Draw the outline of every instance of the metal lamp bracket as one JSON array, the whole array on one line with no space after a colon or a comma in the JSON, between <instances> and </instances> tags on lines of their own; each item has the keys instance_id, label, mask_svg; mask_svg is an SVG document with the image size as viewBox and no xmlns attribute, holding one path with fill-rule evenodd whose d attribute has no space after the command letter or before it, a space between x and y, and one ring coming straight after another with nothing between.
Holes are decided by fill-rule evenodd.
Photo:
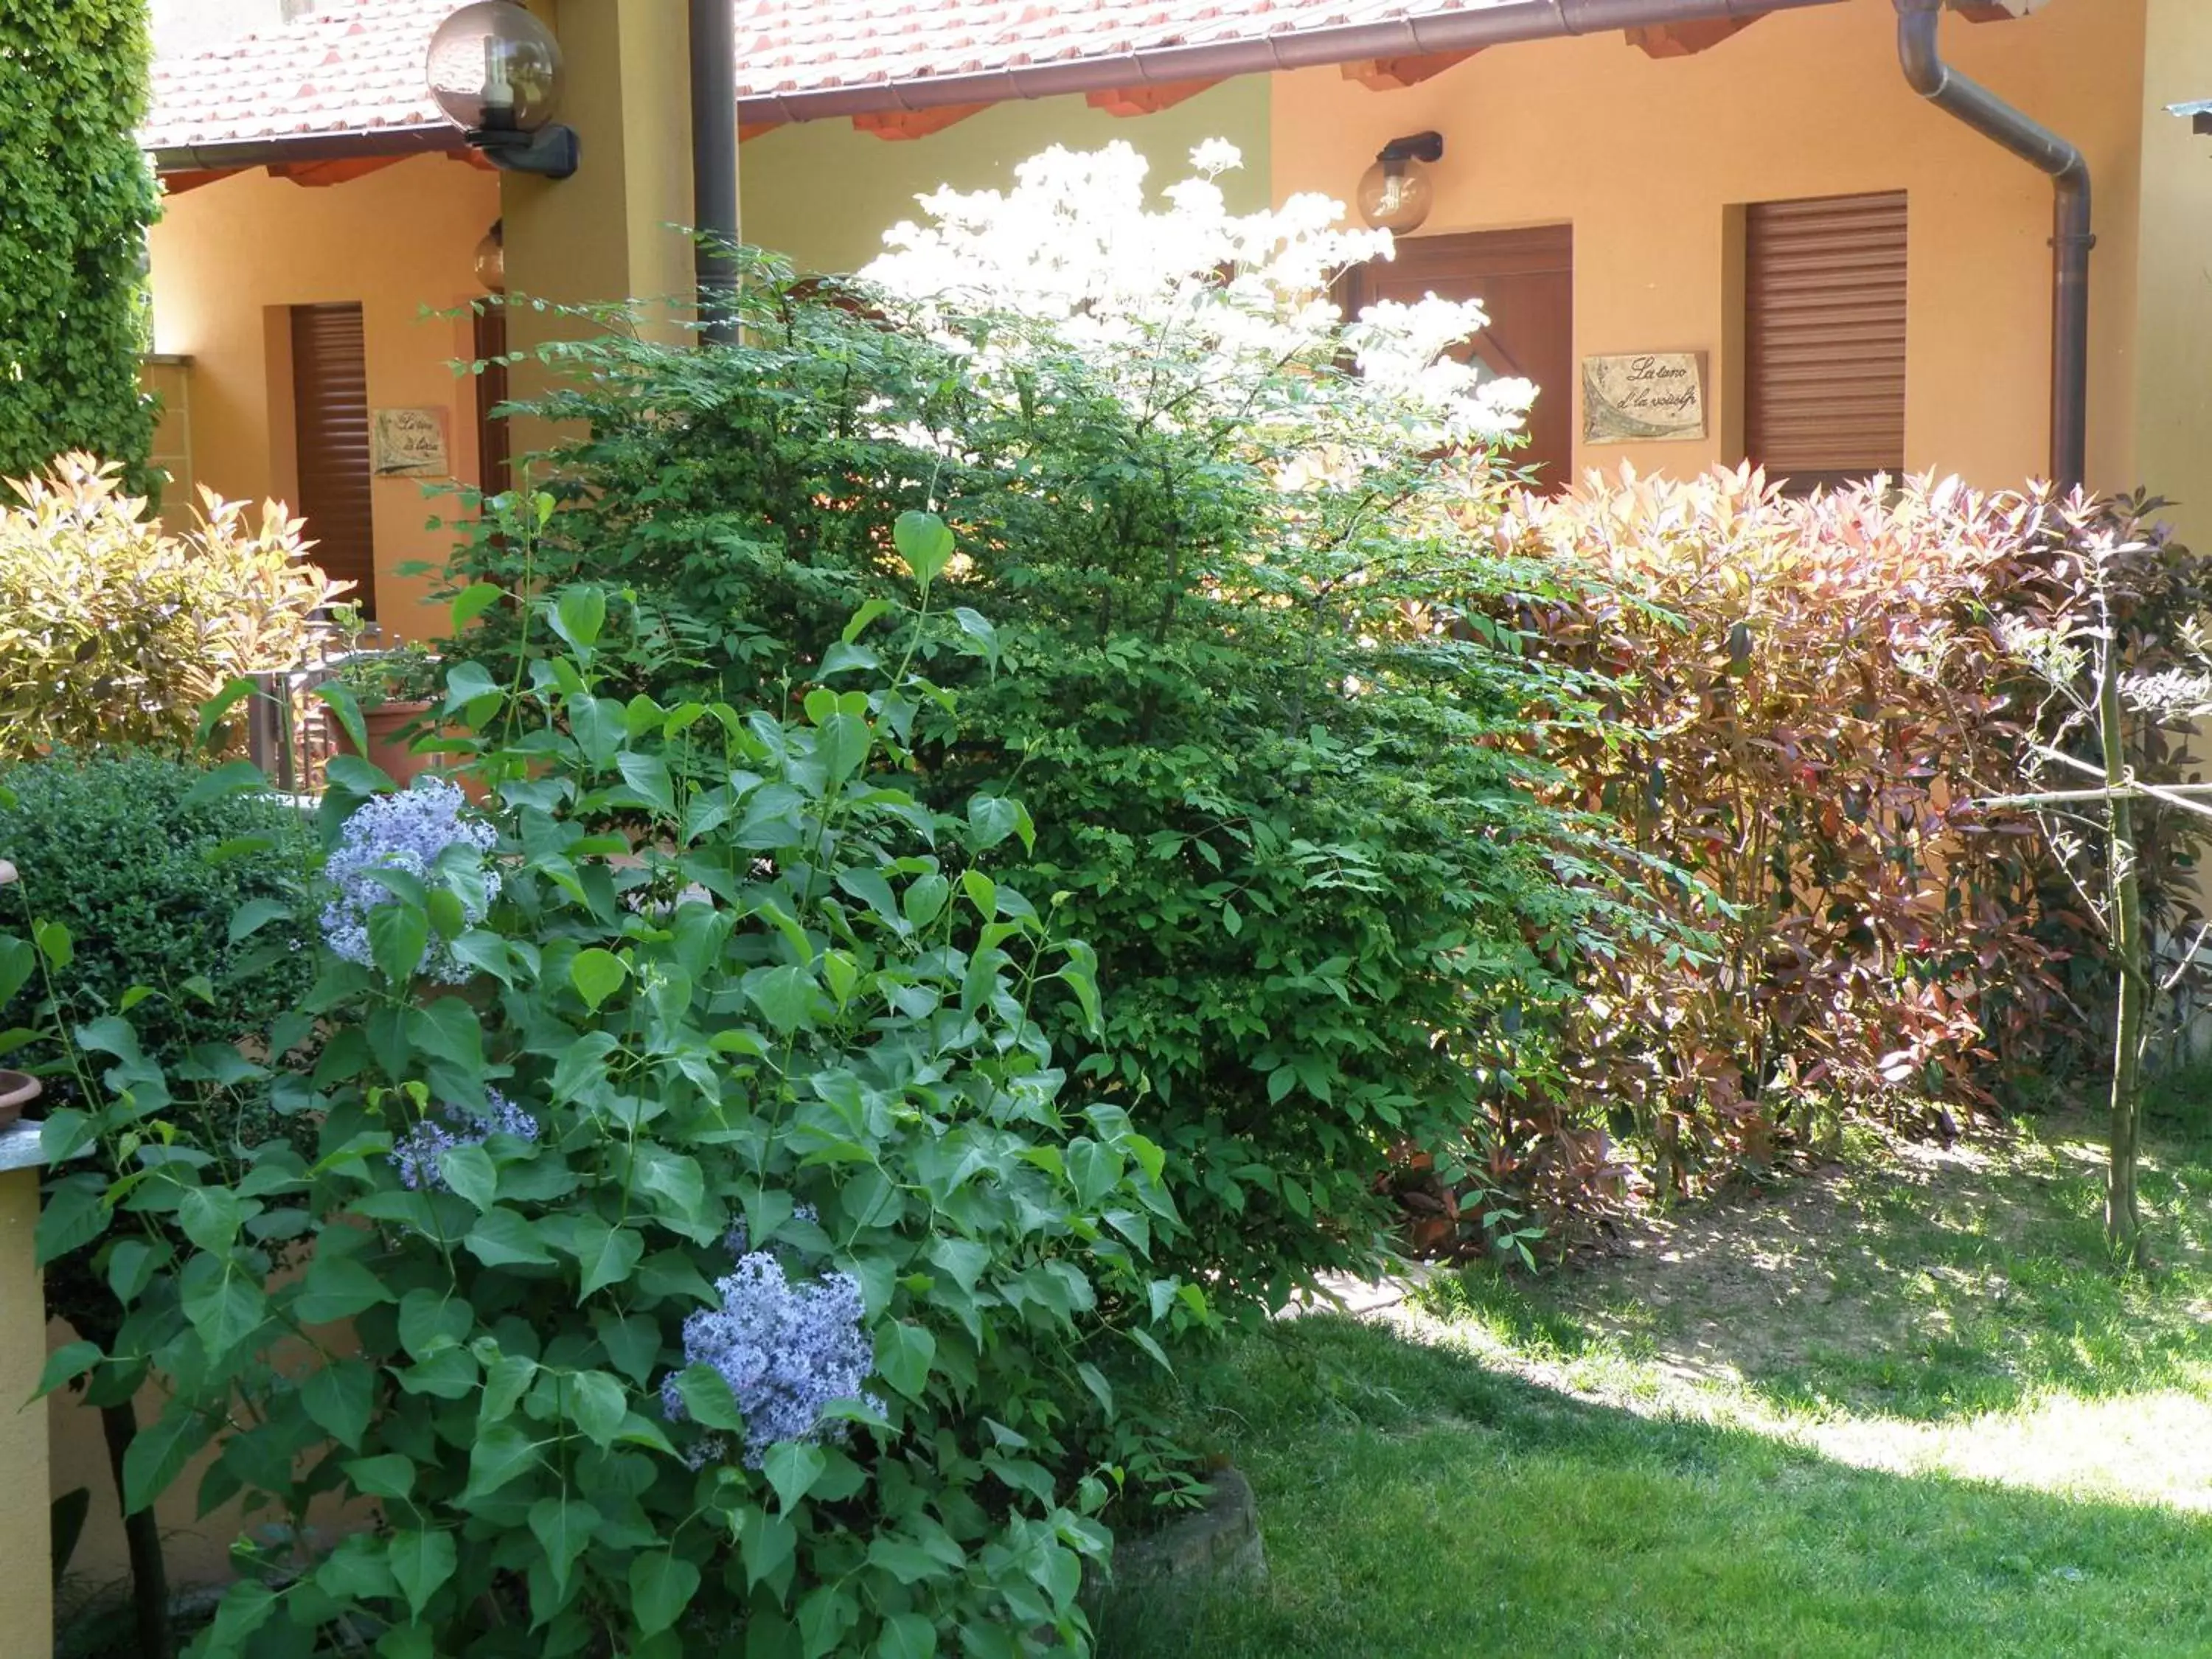
<instances>
[{"instance_id":1,"label":"metal lamp bracket","mask_svg":"<svg viewBox=\"0 0 2212 1659\"><path fill-rule=\"evenodd\" d=\"M503 130L471 130L465 135L469 145L482 153L493 166L503 171L532 173L557 179L569 178L578 168L580 153L580 138L574 129L556 122L528 133Z\"/></svg>"}]
</instances>

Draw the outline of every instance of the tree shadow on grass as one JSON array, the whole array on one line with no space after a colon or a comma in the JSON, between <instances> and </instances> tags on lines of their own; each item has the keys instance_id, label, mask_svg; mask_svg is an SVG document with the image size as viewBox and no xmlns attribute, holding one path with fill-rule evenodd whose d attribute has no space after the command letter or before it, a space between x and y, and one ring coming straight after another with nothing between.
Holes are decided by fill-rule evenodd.
<instances>
[{"instance_id":1,"label":"tree shadow on grass","mask_svg":"<svg viewBox=\"0 0 2212 1659\"><path fill-rule=\"evenodd\" d=\"M2142 1178L2160 1270L2150 1278L2118 1272L2102 1239L2100 1152L2069 1121L2048 1133L1963 1145L1949 1152L1928 1146L1895 1148L1875 1170L1837 1169L1680 1208L1636 1231L1616 1258L1528 1283L1477 1272L1438 1295L1447 1310L1481 1321L1506 1345L1547 1359L1570 1360L1605 1351L1656 1363L1680 1380L1741 1382L1783 1408L1867 1411L1934 1423L2010 1409L2054 1390L2093 1398L2193 1384L2212 1361L2212 1262L2203 1218L2212 1213L2212 1165L2201 1139L2170 1140L2151 1147Z\"/></svg>"},{"instance_id":2,"label":"tree shadow on grass","mask_svg":"<svg viewBox=\"0 0 2212 1659\"><path fill-rule=\"evenodd\" d=\"M1189 1423L1247 1470L1258 1492L1271 1573L1264 1586L1176 1601L1154 1591L1109 1605L1101 1622L1102 1659L1480 1659L1483 1656L2198 1656L2212 1651L2212 1523L2163 1509L1851 1468L1765 1435L1593 1404L1477 1364L1465 1352L1407 1340L1383 1325L1321 1316L1268 1333L1186 1369L1182 1407Z\"/></svg>"}]
</instances>

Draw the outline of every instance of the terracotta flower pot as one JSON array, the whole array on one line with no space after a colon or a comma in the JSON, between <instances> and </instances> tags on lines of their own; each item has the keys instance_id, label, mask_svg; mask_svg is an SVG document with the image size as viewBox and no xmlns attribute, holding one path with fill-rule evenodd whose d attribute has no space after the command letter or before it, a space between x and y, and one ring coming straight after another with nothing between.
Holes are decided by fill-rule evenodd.
<instances>
[{"instance_id":1,"label":"terracotta flower pot","mask_svg":"<svg viewBox=\"0 0 2212 1659\"><path fill-rule=\"evenodd\" d=\"M383 771L403 789L410 787L414 779L428 771L452 771L458 757L451 755L413 752L409 738L401 735L405 729L416 725L436 706L428 701L394 700L361 710L368 749L361 757ZM451 778L470 799L482 805L489 798L489 791L471 775L459 775ZM341 726L335 733L336 746L341 753L361 754Z\"/></svg>"},{"instance_id":2,"label":"terracotta flower pot","mask_svg":"<svg viewBox=\"0 0 2212 1659\"><path fill-rule=\"evenodd\" d=\"M434 763L437 757L413 753L402 732L429 713L433 705L426 701L389 701L362 710L367 750L357 749L343 726L336 726L335 743L339 752L357 755L386 773L403 787Z\"/></svg>"},{"instance_id":3,"label":"terracotta flower pot","mask_svg":"<svg viewBox=\"0 0 2212 1659\"><path fill-rule=\"evenodd\" d=\"M17 1071L0 1069L0 1130L10 1126L20 1118L24 1108L42 1093L42 1085L39 1078Z\"/></svg>"}]
</instances>

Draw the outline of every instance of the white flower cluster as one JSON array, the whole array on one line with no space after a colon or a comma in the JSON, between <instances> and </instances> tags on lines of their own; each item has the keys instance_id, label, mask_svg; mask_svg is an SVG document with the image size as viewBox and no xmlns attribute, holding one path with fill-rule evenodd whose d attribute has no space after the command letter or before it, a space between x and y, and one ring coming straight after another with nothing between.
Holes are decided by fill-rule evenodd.
<instances>
[{"instance_id":1,"label":"white flower cluster","mask_svg":"<svg viewBox=\"0 0 2212 1659\"><path fill-rule=\"evenodd\" d=\"M1496 378L1451 355L1486 325L1479 304L1437 300L1372 305L1347 326L1328 289L1346 267L1392 254L1389 233L1344 228L1344 205L1317 194L1295 195L1273 212L1231 215L1215 178L1240 163L1235 146L1213 139L1192 152L1196 175L1167 187L1162 209L1146 203L1146 161L1123 142L1086 154L1056 147L1020 165L1011 192L940 191L920 199L929 222L902 222L885 236L889 250L862 272L955 348L977 353L980 376L1042 349L1074 348L1141 418L1199 430L1231 420L1254 429L1316 430L1316 404L1328 404L1332 445L1357 447L1370 422L1394 444L1430 448L1495 444L1516 431L1535 389L1524 380ZM1042 325L1033 337L1004 327L978 337L972 319L1016 319ZM1285 395L1285 368L1304 369L1310 383L1301 396ZM1347 348L1360 374L1337 373Z\"/></svg>"}]
</instances>

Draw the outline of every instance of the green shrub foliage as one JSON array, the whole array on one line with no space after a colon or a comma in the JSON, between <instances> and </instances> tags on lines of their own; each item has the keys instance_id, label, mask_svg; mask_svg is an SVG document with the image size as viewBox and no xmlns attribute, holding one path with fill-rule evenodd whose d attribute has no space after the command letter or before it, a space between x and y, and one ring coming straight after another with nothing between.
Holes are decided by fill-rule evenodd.
<instances>
[{"instance_id":1,"label":"green shrub foliage","mask_svg":"<svg viewBox=\"0 0 2212 1659\"><path fill-rule=\"evenodd\" d=\"M913 785L939 811L1018 793L1039 821L1033 848L1004 837L991 857L1036 891L1064 893L1067 923L1100 951L1104 1027L1069 1085L1082 1102L1127 1110L1164 1149L1188 1233L1170 1244L1178 1264L1255 1302L1278 1302L1321 1268L1371 1262L1388 1213L1376 1189L1408 1148L1479 1173L1468 1132L1544 1057L1540 1034L1599 899L1562 877L1581 827L1532 796L1544 768L1518 739L1541 720L1580 718L1567 686L1486 614L1539 571L1468 552L1514 475L1495 458L1500 404L1444 353L1480 323L1469 307L1434 306L1346 328L1298 289L1369 246L1292 217L1219 222L1202 191L1166 216L1144 215L1113 155L1034 163L1018 198L1052 200L1080 264L1097 216L1099 246L1142 250L1068 300L1047 251L914 236L907 258L854 289L824 289L756 262L744 294L744 344L706 353L614 339L564 359L574 372L543 412L591 431L550 461L551 488L570 503L532 548L480 541L457 570L457 592L599 574L626 594L643 647L607 672L649 694L781 696L871 671L839 624L905 580L894 530L902 513L939 507L959 533L943 613L903 642L962 691L956 714L923 719ZM450 647L505 684L518 672L514 613L503 605ZM989 639L996 662L953 653Z\"/></svg>"},{"instance_id":2,"label":"green shrub foliage","mask_svg":"<svg viewBox=\"0 0 2212 1659\"><path fill-rule=\"evenodd\" d=\"M138 386L138 357L144 346L143 264L146 228L156 213L154 181L135 134L145 112L150 50L143 0L0 0L0 478L27 476L64 451L87 451L127 465L137 486L152 441L154 411Z\"/></svg>"},{"instance_id":3,"label":"green shrub foliage","mask_svg":"<svg viewBox=\"0 0 2212 1659\"><path fill-rule=\"evenodd\" d=\"M940 813L905 790L913 733L946 695L893 667L782 710L606 695L599 663L623 659L598 591L568 590L534 623L562 643L514 689L457 668L447 707L503 786L495 821L471 824L448 784L398 795L362 761L333 761L323 976L231 1085L259 1080L313 1141L149 1157L143 1127L172 1089L123 1018L90 1021L79 1041L106 1087L46 1127L58 1167L39 1232L42 1256L91 1246L127 1316L114 1340L63 1350L46 1383L86 1371L107 1388L157 1380L169 1399L125 1461L126 1502L142 1507L211 1446L203 1504L243 1494L256 1528L200 1655L299 1655L367 1647L383 1656L1026 1653L1089 1645L1076 1595L1118 1483L1085 1449L1114 1409L1115 1376L1158 1362L1161 1340L1210 1316L1200 1289L1147 1268L1147 1249L1177 1226L1158 1148L1112 1103L1073 1101L1042 1021L1097 1005L1091 952L985 862L1030 821L1003 796ZM375 1505L382 1523L331 1544L308 1514L331 1494ZM919 561L948 538L939 522L907 527ZM303 1273L270 1271L309 1244Z\"/></svg>"},{"instance_id":4,"label":"green shrub foliage","mask_svg":"<svg viewBox=\"0 0 2212 1659\"><path fill-rule=\"evenodd\" d=\"M265 799L210 793L205 769L166 757L118 752L66 753L0 769L0 854L17 866L20 886L0 890L0 902L19 928L29 915L66 933L66 972L50 980L21 958L0 1015L18 1030L129 1010L143 1046L175 1066L198 1044L228 1044L296 1003L313 977L309 958L276 928L239 940L229 933L234 916L289 915L297 906L308 831L296 808ZM65 1011L49 1002L57 989L65 996Z\"/></svg>"}]
</instances>

